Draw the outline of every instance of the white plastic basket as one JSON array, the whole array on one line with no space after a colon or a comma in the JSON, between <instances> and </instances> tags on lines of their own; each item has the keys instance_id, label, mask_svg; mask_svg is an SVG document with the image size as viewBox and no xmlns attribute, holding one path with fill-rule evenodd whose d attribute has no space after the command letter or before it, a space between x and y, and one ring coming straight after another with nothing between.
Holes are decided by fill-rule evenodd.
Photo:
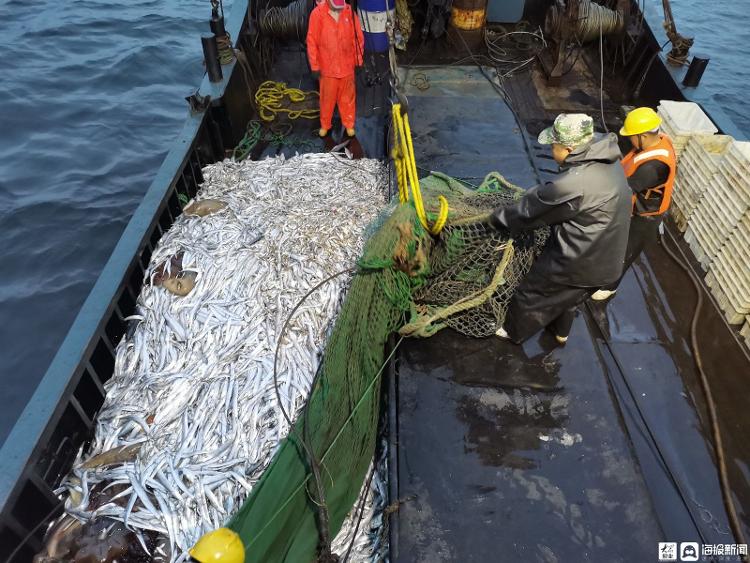
<instances>
[{"instance_id":1,"label":"white plastic basket","mask_svg":"<svg viewBox=\"0 0 750 563\"><path fill-rule=\"evenodd\" d=\"M732 185L733 189L750 205L750 142L744 142L734 141L721 162L719 168L719 172L723 174L728 182Z\"/></svg>"},{"instance_id":2,"label":"white plastic basket","mask_svg":"<svg viewBox=\"0 0 750 563\"><path fill-rule=\"evenodd\" d=\"M688 245L696 259L700 263L704 270L708 269L710 265L712 256L708 254L704 248L705 241L705 237L703 233L701 222L692 219L689 223L684 235L684 240Z\"/></svg>"},{"instance_id":3,"label":"white plastic basket","mask_svg":"<svg viewBox=\"0 0 750 563\"><path fill-rule=\"evenodd\" d=\"M721 310L723 311L728 322L733 325L739 325L744 322L749 311L737 310L732 303L732 299L727 294L724 289L724 282L716 276L714 272L709 272L706 276L705 281L710 291L717 301Z\"/></svg>"},{"instance_id":4,"label":"white plastic basket","mask_svg":"<svg viewBox=\"0 0 750 563\"><path fill-rule=\"evenodd\" d=\"M750 249L750 216L746 216L731 232L720 251L722 258L727 262L735 264L736 268L742 277L750 282L750 252L747 251Z\"/></svg>"},{"instance_id":5,"label":"white plastic basket","mask_svg":"<svg viewBox=\"0 0 750 563\"><path fill-rule=\"evenodd\" d=\"M688 158L694 166L702 171L706 176L710 176L715 173L724 157L729 151L731 146L734 141L733 137L725 135L697 135L690 138L685 151L686 159Z\"/></svg>"},{"instance_id":6,"label":"white plastic basket","mask_svg":"<svg viewBox=\"0 0 750 563\"><path fill-rule=\"evenodd\" d=\"M740 331L740 335L744 338L746 346L750 347L750 316L747 316L745 320L746 321Z\"/></svg>"},{"instance_id":7,"label":"white plastic basket","mask_svg":"<svg viewBox=\"0 0 750 563\"><path fill-rule=\"evenodd\" d=\"M708 135L712 135L718 132L718 129L700 107L699 105L693 102L680 102L668 100L661 100L657 111L670 129L678 136Z\"/></svg>"}]
</instances>

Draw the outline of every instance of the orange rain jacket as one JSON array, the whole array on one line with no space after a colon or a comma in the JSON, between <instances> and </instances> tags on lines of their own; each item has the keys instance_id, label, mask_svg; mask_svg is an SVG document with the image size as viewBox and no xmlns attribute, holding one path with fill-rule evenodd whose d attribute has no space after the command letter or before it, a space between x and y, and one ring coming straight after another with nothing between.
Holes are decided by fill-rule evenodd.
<instances>
[{"instance_id":1,"label":"orange rain jacket","mask_svg":"<svg viewBox=\"0 0 750 563\"><path fill-rule=\"evenodd\" d=\"M336 78L344 78L354 75L355 67L362 65L363 59L364 39L362 30L359 20L348 4L342 9L338 22L330 15L328 1L323 1L315 7L310 16L307 38L307 49L311 70L319 72L323 77Z\"/></svg>"}]
</instances>

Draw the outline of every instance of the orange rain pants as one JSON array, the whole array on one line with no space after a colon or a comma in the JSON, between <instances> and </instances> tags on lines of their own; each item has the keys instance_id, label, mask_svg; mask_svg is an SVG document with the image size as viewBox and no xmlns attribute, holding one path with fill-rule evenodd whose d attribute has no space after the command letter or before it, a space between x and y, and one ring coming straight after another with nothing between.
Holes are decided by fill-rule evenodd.
<instances>
[{"instance_id":1,"label":"orange rain pants","mask_svg":"<svg viewBox=\"0 0 750 563\"><path fill-rule=\"evenodd\" d=\"M362 28L357 16L348 4L339 12L337 18L333 17L327 1L323 0L313 10L310 16L307 37L307 51L311 70L320 74L320 120L322 129L330 130L334 108L338 105L340 115L344 126L349 129L354 129L355 125L356 102L355 67L362 65L364 40Z\"/></svg>"},{"instance_id":2,"label":"orange rain pants","mask_svg":"<svg viewBox=\"0 0 750 563\"><path fill-rule=\"evenodd\" d=\"M343 78L336 78L321 76L319 84L320 88L320 121L322 129L330 130L332 126L332 119L335 106L338 106L340 116L344 127L348 129L354 129L355 125L356 105L356 89L355 76L353 75Z\"/></svg>"}]
</instances>

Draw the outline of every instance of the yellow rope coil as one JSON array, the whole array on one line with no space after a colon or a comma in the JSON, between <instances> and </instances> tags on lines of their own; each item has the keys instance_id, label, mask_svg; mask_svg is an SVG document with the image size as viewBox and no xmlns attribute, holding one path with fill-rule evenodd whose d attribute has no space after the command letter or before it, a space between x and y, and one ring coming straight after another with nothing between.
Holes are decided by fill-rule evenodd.
<instances>
[{"instance_id":1,"label":"yellow rope coil","mask_svg":"<svg viewBox=\"0 0 750 563\"><path fill-rule=\"evenodd\" d=\"M282 105L287 97L291 104L301 103L305 101L308 96L319 95L318 91L304 91L294 88L288 88L285 83L271 81L269 80L262 83L255 92L255 100L258 107L259 115L262 120L268 122L273 121L279 113L286 113L290 119L316 119L319 115L319 109L315 108L308 108L294 109Z\"/></svg>"},{"instance_id":2,"label":"yellow rope coil","mask_svg":"<svg viewBox=\"0 0 750 563\"><path fill-rule=\"evenodd\" d=\"M435 224L429 226L420 188L408 115L402 115L401 104L393 104L392 112L394 125L394 146L393 155L399 188L399 196L402 203L409 201L409 190L413 199L417 215L423 227L435 236L441 231L448 219L449 208L447 199L443 195L439 196L440 209Z\"/></svg>"}]
</instances>

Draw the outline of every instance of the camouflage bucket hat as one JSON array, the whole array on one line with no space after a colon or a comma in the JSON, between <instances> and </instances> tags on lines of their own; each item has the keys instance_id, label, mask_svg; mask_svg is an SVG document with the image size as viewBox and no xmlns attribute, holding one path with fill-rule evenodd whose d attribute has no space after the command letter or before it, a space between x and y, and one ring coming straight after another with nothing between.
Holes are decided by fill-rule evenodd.
<instances>
[{"instance_id":1,"label":"camouflage bucket hat","mask_svg":"<svg viewBox=\"0 0 750 563\"><path fill-rule=\"evenodd\" d=\"M548 127L541 132L538 137L538 142L542 144L550 144L555 143L563 145L567 147L575 147L584 144L593 138L593 119L589 116L585 114L560 114L556 118L552 127Z\"/></svg>"}]
</instances>

